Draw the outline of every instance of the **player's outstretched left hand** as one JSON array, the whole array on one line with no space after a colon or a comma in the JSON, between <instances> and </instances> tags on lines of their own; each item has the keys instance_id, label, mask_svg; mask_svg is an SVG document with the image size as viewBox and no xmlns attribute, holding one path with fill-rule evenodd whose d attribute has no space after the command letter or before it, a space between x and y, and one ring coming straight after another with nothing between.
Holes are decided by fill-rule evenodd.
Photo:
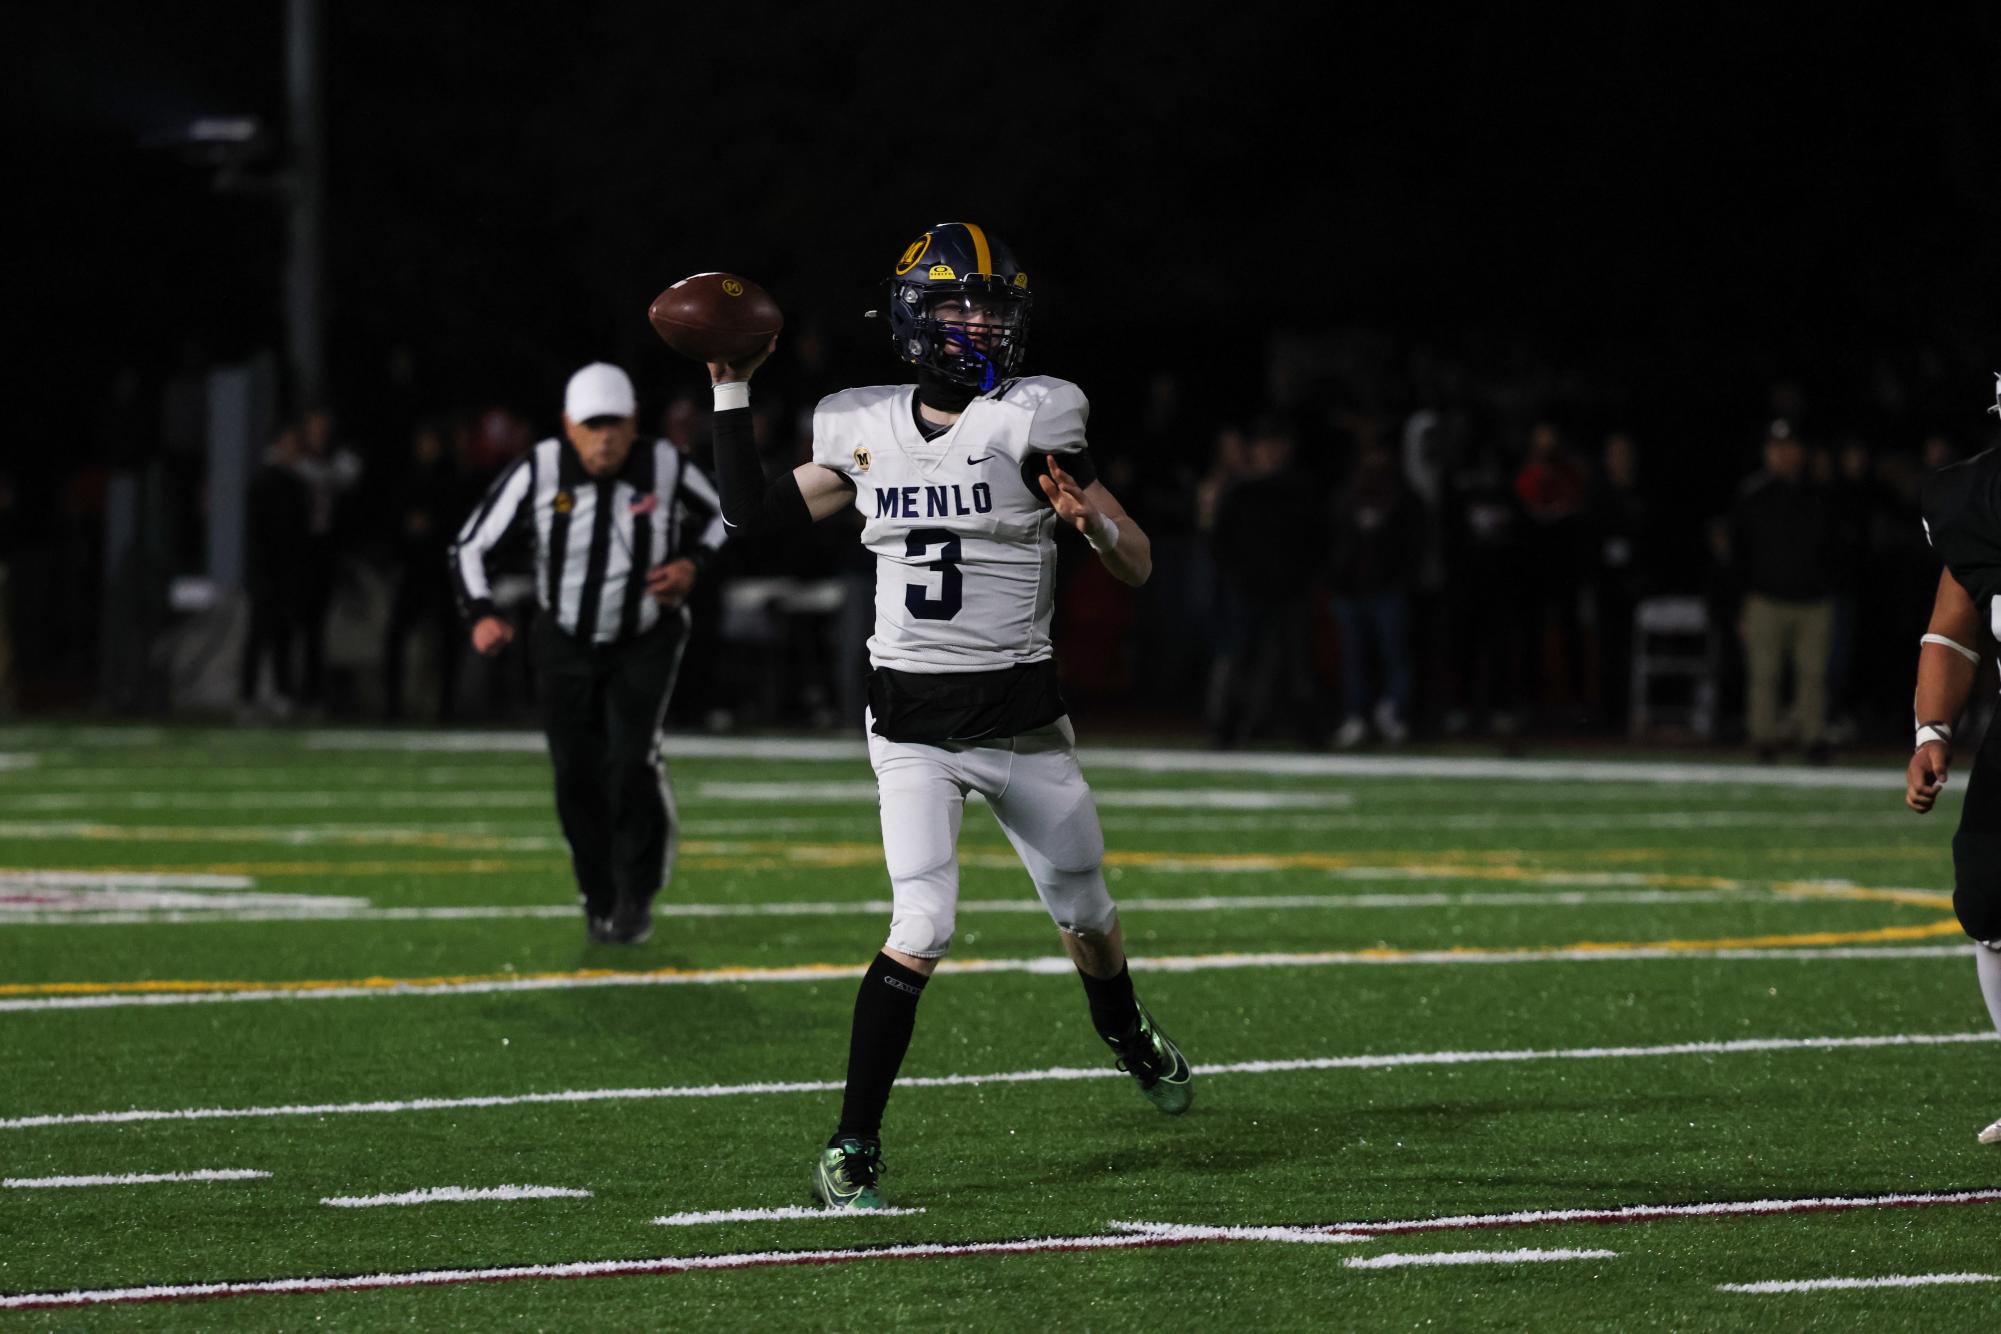
<instances>
[{"instance_id":1,"label":"player's outstretched left hand","mask_svg":"<svg viewBox=\"0 0 2001 1334\"><path fill-rule=\"evenodd\" d=\"M1060 465L1053 454L1047 456L1047 475L1038 477L1038 483L1057 514L1081 533L1088 535L1093 520L1099 512L1075 481Z\"/></svg>"}]
</instances>

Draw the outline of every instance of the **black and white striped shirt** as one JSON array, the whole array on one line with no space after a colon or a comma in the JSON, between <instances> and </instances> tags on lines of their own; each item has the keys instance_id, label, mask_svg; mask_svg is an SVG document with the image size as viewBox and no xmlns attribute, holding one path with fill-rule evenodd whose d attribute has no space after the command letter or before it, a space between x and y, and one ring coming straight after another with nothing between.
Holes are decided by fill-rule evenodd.
<instances>
[{"instance_id":1,"label":"black and white striped shirt","mask_svg":"<svg viewBox=\"0 0 2001 1334\"><path fill-rule=\"evenodd\" d=\"M718 495L710 479L667 442L638 439L617 475L599 480L585 471L574 449L561 439L544 439L500 476L459 533L449 558L461 608L470 621L495 612L486 565L487 555L521 524L533 522L537 602L563 632L580 641L603 644L650 630L664 611L645 591L645 572L664 561L686 556L701 564L726 540Z\"/></svg>"}]
</instances>

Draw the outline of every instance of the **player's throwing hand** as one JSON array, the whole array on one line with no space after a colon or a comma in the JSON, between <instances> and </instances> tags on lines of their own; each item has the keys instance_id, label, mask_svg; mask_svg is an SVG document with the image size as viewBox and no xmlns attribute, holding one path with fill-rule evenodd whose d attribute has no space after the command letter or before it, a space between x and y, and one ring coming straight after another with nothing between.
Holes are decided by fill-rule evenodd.
<instances>
[{"instance_id":1,"label":"player's throwing hand","mask_svg":"<svg viewBox=\"0 0 2001 1334\"><path fill-rule=\"evenodd\" d=\"M766 361L775 348L778 337L774 334L769 342L758 352L734 362L707 362L712 384L732 382L748 382L757 369Z\"/></svg>"}]
</instances>

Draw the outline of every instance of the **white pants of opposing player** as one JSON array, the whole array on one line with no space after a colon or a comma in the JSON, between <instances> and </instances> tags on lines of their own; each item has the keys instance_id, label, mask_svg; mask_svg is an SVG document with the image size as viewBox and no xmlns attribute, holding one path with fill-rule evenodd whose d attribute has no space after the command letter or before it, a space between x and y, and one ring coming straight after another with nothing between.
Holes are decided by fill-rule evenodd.
<instances>
[{"instance_id":1,"label":"white pants of opposing player","mask_svg":"<svg viewBox=\"0 0 2001 1334\"><path fill-rule=\"evenodd\" d=\"M870 757L878 780L883 838L895 905L887 946L917 958L939 958L948 951L954 932L959 886L957 847L967 793L978 792L987 802L1030 875L1040 899L1060 930L1077 936L1104 936L1116 925L1116 911L1102 877L1103 837L1092 795L1075 756L1073 731L1066 717L1037 732L981 745L937 746L891 741L869 732Z\"/></svg>"}]
</instances>

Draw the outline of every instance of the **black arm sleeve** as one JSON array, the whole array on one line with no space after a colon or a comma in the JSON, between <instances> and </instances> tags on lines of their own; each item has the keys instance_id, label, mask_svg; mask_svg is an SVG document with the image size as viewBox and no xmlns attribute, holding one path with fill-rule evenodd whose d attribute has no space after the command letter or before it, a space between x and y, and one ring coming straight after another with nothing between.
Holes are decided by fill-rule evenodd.
<instances>
[{"instance_id":1,"label":"black arm sleeve","mask_svg":"<svg viewBox=\"0 0 2001 1334\"><path fill-rule=\"evenodd\" d=\"M1086 448L1056 456L1060 465L1082 489L1098 480L1098 471L1089 450ZM1053 455L1040 451L1034 451L1025 455L1021 467L1022 481L1032 496L1045 507L1051 506L1039 483L1040 477L1047 475L1047 460Z\"/></svg>"},{"instance_id":2,"label":"black arm sleeve","mask_svg":"<svg viewBox=\"0 0 2001 1334\"><path fill-rule=\"evenodd\" d=\"M767 480L758 457L750 409L742 408L716 412L713 417L716 471L724 521L733 537L762 538L803 530L811 525L812 517L795 478L788 472Z\"/></svg>"}]
</instances>

